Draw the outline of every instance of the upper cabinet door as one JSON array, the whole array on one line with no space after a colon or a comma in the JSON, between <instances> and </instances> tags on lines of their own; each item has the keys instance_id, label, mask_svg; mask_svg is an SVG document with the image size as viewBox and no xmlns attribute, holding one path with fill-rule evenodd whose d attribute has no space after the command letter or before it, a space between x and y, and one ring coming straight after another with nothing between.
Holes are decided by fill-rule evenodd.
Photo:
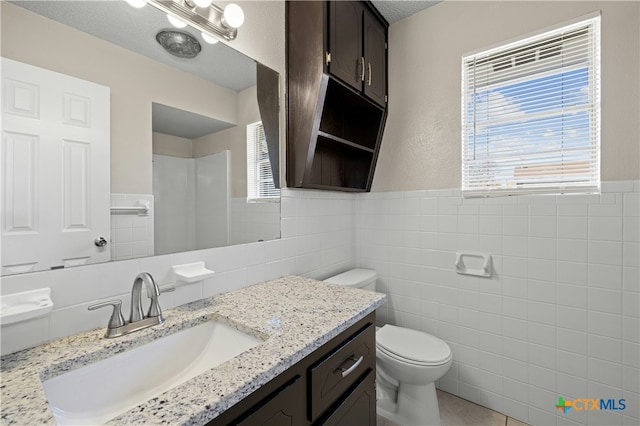
<instances>
[{"instance_id":1,"label":"upper cabinet door","mask_svg":"<svg viewBox=\"0 0 640 426\"><path fill-rule=\"evenodd\" d=\"M362 21L363 7L361 3L353 1L333 1L329 3L330 12L329 33L329 50L331 54L331 59L329 65L329 72L357 90L361 90L363 77L362 33Z\"/></svg>"},{"instance_id":2,"label":"upper cabinet door","mask_svg":"<svg viewBox=\"0 0 640 426\"><path fill-rule=\"evenodd\" d=\"M386 57L386 44L385 27L368 12L364 12L364 47L365 71L364 94L384 107L386 102L385 96L387 83L386 80L387 76Z\"/></svg>"}]
</instances>

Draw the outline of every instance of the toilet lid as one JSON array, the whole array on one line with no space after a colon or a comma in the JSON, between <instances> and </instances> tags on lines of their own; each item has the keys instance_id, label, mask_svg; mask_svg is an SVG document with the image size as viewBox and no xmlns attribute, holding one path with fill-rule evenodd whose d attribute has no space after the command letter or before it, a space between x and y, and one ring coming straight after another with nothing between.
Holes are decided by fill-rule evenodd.
<instances>
[{"instance_id":1,"label":"toilet lid","mask_svg":"<svg viewBox=\"0 0 640 426\"><path fill-rule=\"evenodd\" d=\"M384 325L376 334L376 344L388 353L415 363L428 364L442 364L448 361L451 357L451 351L449 346L442 340L429 334L419 331L391 325Z\"/></svg>"}]
</instances>

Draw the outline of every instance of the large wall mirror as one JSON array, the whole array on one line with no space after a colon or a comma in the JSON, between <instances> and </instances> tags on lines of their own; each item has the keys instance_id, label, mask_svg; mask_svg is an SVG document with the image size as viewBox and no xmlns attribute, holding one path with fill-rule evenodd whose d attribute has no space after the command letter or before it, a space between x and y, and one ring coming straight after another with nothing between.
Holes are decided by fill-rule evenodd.
<instances>
[{"instance_id":1,"label":"large wall mirror","mask_svg":"<svg viewBox=\"0 0 640 426\"><path fill-rule=\"evenodd\" d=\"M210 45L199 31L189 27L178 30L170 25L165 14L150 5L137 9L122 1L26 1L2 2L2 52L2 275L30 272L280 238L279 167L279 74L221 42ZM162 41L179 56L172 55L161 45ZM185 57L199 50L197 57Z\"/></svg>"}]
</instances>

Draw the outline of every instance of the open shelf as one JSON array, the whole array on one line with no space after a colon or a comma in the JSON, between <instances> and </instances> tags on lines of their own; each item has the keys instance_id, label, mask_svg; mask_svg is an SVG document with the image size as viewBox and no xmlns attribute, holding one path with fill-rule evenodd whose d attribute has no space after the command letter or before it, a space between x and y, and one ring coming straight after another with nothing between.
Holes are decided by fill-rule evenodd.
<instances>
[{"instance_id":1,"label":"open shelf","mask_svg":"<svg viewBox=\"0 0 640 426\"><path fill-rule=\"evenodd\" d=\"M373 151L365 151L320 135L317 140L315 153L312 166L309 184L319 187L348 188L364 191L367 189L368 181L373 159Z\"/></svg>"},{"instance_id":2,"label":"open shelf","mask_svg":"<svg viewBox=\"0 0 640 426\"><path fill-rule=\"evenodd\" d=\"M360 146L374 150L376 146L380 129L380 125L384 111L379 107L332 78L329 78L324 107L322 113L319 131L324 134L334 136L338 140L347 141Z\"/></svg>"}]
</instances>

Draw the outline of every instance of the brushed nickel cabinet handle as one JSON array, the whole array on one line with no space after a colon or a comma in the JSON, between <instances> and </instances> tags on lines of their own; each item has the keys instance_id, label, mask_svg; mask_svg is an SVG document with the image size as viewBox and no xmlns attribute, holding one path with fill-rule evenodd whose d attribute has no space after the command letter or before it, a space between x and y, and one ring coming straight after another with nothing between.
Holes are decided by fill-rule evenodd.
<instances>
[{"instance_id":1,"label":"brushed nickel cabinet handle","mask_svg":"<svg viewBox=\"0 0 640 426\"><path fill-rule=\"evenodd\" d=\"M364 57L361 57L361 81L364 81L365 79L365 61Z\"/></svg>"},{"instance_id":2,"label":"brushed nickel cabinet handle","mask_svg":"<svg viewBox=\"0 0 640 426\"><path fill-rule=\"evenodd\" d=\"M372 74L371 65L372 64L368 63L368 85L371 86L372 80Z\"/></svg>"},{"instance_id":3,"label":"brushed nickel cabinet handle","mask_svg":"<svg viewBox=\"0 0 640 426\"><path fill-rule=\"evenodd\" d=\"M361 363L363 360L364 356L361 355L357 360L352 356L347 359L351 360L356 362L350 367L346 369L342 368L338 368L341 372L342 378L344 378L354 371Z\"/></svg>"}]
</instances>

